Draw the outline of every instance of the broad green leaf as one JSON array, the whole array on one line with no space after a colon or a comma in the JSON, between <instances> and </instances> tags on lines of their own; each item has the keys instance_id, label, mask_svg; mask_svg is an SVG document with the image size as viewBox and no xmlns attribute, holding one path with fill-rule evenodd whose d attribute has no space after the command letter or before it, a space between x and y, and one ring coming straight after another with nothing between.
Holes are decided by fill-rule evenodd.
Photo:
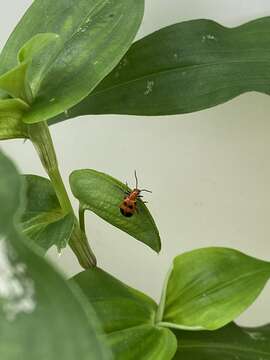
<instances>
[{"instance_id":1,"label":"broad green leaf","mask_svg":"<svg viewBox=\"0 0 270 360\"><path fill-rule=\"evenodd\" d=\"M140 40L133 45L118 66L99 85L88 97L75 107L69 110L68 114L63 114L51 122L55 122L82 115L91 114L105 114L109 113L143 115L164 115L188 113L208 108L225 102L245 92L254 91L270 94L269 56L270 52L270 17L265 17L235 28L227 28L215 22L208 20L197 20L180 23L162 29Z\"/></svg>"},{"instance_id":2,"label":"broad green leaf","mask_svg":"<svg viewBox=\"0 0 270 360\"><path fill-rule=\"evenodd\" d=\"M233 323L219 330L212 332L198 332L174 331L179 341L178 350L174 358L175 360L215 360L219 359L226 360L270 360L270 325L266 325L258 328L241 328Z\"/></svg>"},{"instance_id":3,"label":"broad green leaf","mask_svg":"<svg viewBox=\"0 0 270 360\"><path fill-rule=\"evenodd\" d=\"M205 248L186 253L175 258L171 272L165 285L163 296L159 308L159 320L162 321L164 326L193 330L205 329L210 330L218 329L232 321L254 302L264 287L270 276L270 263L250 257L235 250L224 248Z\"/></svg>"},{"instance_id":4,"label":"broad green leaf","mask_svg":"<svg viewBox=\"0 0 270 360\"><path fill-rule=\"evenodd\" d=\"M106 174L90 169L74 171L70 177L70 183L73 194L80 202L81 206L85 209L92 211L97 215L114 226L124 231L150 247L157 252L159 252L161 248L161 244L158 230L152 217L144 203L138 198L137 207L138 211L130 218L124 217L120 212L120 206L125 196L125 192L132 191L127 186L114 178Z\"/></svg>"},{"instance_id":5,"label":"broad green leaf","mask_svg":"<svg viewBox=\"0 0 270 360\"><path fill-rule=\"evenodd\" d=\"M129 48L136 34L142 19L144 8L144 0L60 0L56 1L52 0L36 0L28 10L10 37L0 57L0 74L12 69L16 65L15 61L18 51L26 42L39 33L54 33L59 35L62 41L62 46L47 64L47 68L30 111L24 118L25 122L32 123L48 119L64 111L79 102L93 90L97 85L117 64Z\"/></svg>"},{"instance_id":6,"label":"broad green leaf","mask_svg":"<svg viewBox=\"0 0 270 360\"><path fill-rule=\"evenodd\" d=\"M101 322L106 333L114 355L116 360L171 360L176 350L176 341L175 337L171 331L165 328L160 328L155 326L155 318L157 306L155 302L147 296L140 292L129 287L105 272L101 269L95 268L83 272L74 277L71 281L76 283L84 293L92 306L95 310Z\"/></svg>"},{"instance_id":7,"label":"broad green leaf","mask_svg":"<svg viewBox=\"0 0 270 360\"><path fill-rule=\"evenodd\" d=\"M41 248L46 251L53 245L57 246L59 251L63 248L67 246L74 227L75 218L73 214L64 214L51 183L48 179L33 175L25 175L24 178L26 185L26 205L21 218L21 223L24 234L34 241Z\"/></svg>"},{"instance_id":8,"label":"broad green leaf","mask_svg":"<svg viewBox=\"0 0 270 360\"><path fill-rule=\"evenodd\" d=\"M0 262L1 266L0 283L0 358L4 360L16 360L20 359L35 360L57 360L61 359L70 360L79 359L83 360L94 359L111 359L107 351L105 339L97 332L99 328L95 314L79 290L67 282L33 249L27 245L27 239L19 233L18 228L15 224L19 217L23 199L22 192L23 188L21 179L12 163L0 152Z\"/></svg>"},{"instance_id":9,"label":"broad green leaf","mask_svg":"<svg viewBox=\"0 0 270 360\"><path fill-rule=\"evenodd\" d=\"M27 125L23 124L22 117L23 113L28 110L28 105L19 99L8 99L4 100L0 100L0 140L14 139L17 138L29 138L28 134Z\"/></svg>"}]
</instances>

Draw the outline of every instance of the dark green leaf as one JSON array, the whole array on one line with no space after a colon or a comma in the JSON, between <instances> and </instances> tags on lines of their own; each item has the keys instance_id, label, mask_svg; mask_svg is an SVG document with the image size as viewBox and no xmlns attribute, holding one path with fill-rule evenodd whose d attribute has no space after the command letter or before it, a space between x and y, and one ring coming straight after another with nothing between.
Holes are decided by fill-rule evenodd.
<instances>
[{"instance_id":1,"label":"dark green leaf","mask_svg":"<svg viewBox=\"0 0 270 360\"><path fill-rule=\"evenodd\" d=\"M93 311L79 290L69 284L44 260L32 249L27 245L27 240L19 233L15 224L19 218L22 199L22 181L13 165L0 152L0 262L1 266L0 277L0 358L4 360L16 360L20 359L35 360L57 360L61 359L70 360L78 359L83 360L94 359L98 360L110 358L106 348L105 339L97 335L98 323Z\"/></svg>"},{"instance_id":2,"label":"dark green leaf","mask_svg":"<svg viewBox=\"0 0 270 360\"><path fill-rule=\"evenodd\" d=\"M33 175L25 175L24 178L26 185L26 205L21 220L22 227L24 234L30 238L40 247L44 250L48 250L51 246L56 245L59 251L63 248L67 246L74 227L75 218L73 214L64 214L51 183L48 179Z\"/></svg>"},{"instance_id":3,"label":"dark green leaf","mask_svg":"<svg viewBox=\"0 0 270 360\"><path fill-rule=\"evenodd\" d=\"M224 248L205 248L186 253L175 258L172 269L165 287L161 303L159 309L159 314L158 318L169 327L196 330L200 329L215 330L227 324L236 318L248 307L254 302L264 287L270 276L270 263L253 258L243 254L235 250Z\"/></svg>"},{"instance_id":4,"label":"dark green leaf","mask_svg":"<svg viewBox=\"0 0 270 360\"><path fill-rule=\"evenodd\" d=\"M26 13L10 37L0 57L0 75L16 66L16 57L19 50L26 42L39 33L54 33L59 35L62 41L62 46L54 55L46 66L46 71L41 82L30 111L24 118L27 123L40 122L58 114L79 102L93 90L96 86L115 66L129 48L141 22L144 9L144 0L56 0L36 0Z\"/></svg>"},{"instance_id":5,"label":"dark green leaf","mask_svg":"<svg viewBox=\"0 0 270 360\"><path fill-rule=\"evenodd\" d=\"M138 211L132 217L128 218L124 217L120 212L120 205L123 201L126 192L131 190L124 184L112 177L103 173L94 170L87 169L75 171L70 175L70 183L73 194L80 202L83 208L90 210L106 221L131 235L133 237L149 246L157 252L160 251L161 245L158 230L152 217L144 203L139 199L137 203L137 207Z\"/></svg>"},{"instance_id":6,"label":"dark green leaf","mask_svg":"<svg viewBox=\"0 0 270 360\"><path fill-rule=\"evenodd\" d=\"M270 325L268 325L256 328L241 328L234 324L231 324L217 331L209 332L199 332L175 331L179 344L177 353L173 359L186 360L215 360L219 359L224 360L270 360Z\"/></svg>"},{"instance_id":7,"label":"dark green leaf","mask_svg":"<svg viewBox=\"0 0 270 360\"><path fill-rule=\"evenodd\" d=\"M176 350L176 340L172 332L168 329L155 327L155 319L157 306L154 301L142 293L129 287L100 269L96 268L81 273L73 278L76 283L80 287L95 310L102 324L105 331L108 335L109 342L112 348L116 360L171 360Z\"/></svg>"},{"instance_id":8,"label":"dark green leaf","mask_svg":"<svg viewBox=\"0 0 270 360\"><path fill-rule=\"evenodd\" d=\"M0 140L12 139L17 138L28 138L28 132L27 127L22 121L22 116L25 111L27 111L28 107L24 102L18 99L7 99L5 100L0 100Z\"/></svg>"},{"instance_id":9,"label":"dark green leaf","mask_svg":"<svg viewBox=\"0 0 270 360\"><path fill-rule=\"evenodd\" d=\"M265 17L232 29L224 27L212 21L206 20L198 20L185 22L170 26L154 33L135 43L121 62L110 74L86 99L69 111L68 115L62 114L55 122L87 114L104 114L108 113L146 115L162 115L188 113L211 107L225 102L245 92L256 91L269 94L270 90L269 60L270 52L270 17Z\"/></svg>"}]
</instances>

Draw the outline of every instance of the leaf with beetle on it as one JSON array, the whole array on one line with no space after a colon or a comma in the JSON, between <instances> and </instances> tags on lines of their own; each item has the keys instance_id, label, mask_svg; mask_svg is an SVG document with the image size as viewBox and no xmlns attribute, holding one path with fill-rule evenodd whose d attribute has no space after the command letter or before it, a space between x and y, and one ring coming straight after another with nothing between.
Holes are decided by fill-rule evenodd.
<instances>
[{"instance_id":1,"label":"leaf with beetle on it","mask_svg":"<svg viewBox=\"0 0 270 360\"><path fill-rule=\"evenodd\" d=\"M26 204L21 219L22 231L39 246L43 251L47 251L51 246L55 245L59 251L67 246L71 235L74 228L75 220L73 213L67 214L63 213L58 199L51 183L48 179L33 175L24 175L23 178L26 185Z\"/></svg>"},{"instance_id":2,"label":"leaf with beetle on it","mask_svg":"<svg viewBox=\"0 0 270 360\"><path fill-rule=\"evenodd\" d=\"M111 359L106 340L101 334L99 324L93 309L78 288L73 286L61 277L33 248L26 237L19 232L18 222L23 208L24 194L23 178L18 173L13 164L0 152L0 173L5 175L0 177L0 262L1 266L0 277L0 358L4 360L16 360L20 359L35 360L39 359L54 360L64 359L69 360L79 359L88 360L90 356L94 360L107 360Z\"/></svg>"},{"instance_id":3,"label":"leaf with beetle on it","mask_svg":"<svg viewBox=\"0 0 270 360\"><path fill-rule=\"evenodd\" d=\"M156 116L188 113L205 109L225 102L245 92L254 91L270 94L269 58L270 54L270 17L265 17L234 28L227 28L211 20L198 20L188 21L169 26L153 33L138 41L133 45L117 67L105 78L91 94L80 103L69 111L68 115L62 114L56 119L51 120L51 123L57 122L83 115L94 114L123 114Z\"/></svg>"},{"instance_id":4,"label":"leaf with beetle on it","mask_svg":"<svg viewBox=\"0 0 270 360\"><path fill-rule=\"evenodd\" d=\"M99 268L94 268L83 272L75 276L71 281L76 283L84 293L89 302L96 312L101 322L112 350L115 359L120 360L171 360L176 351L177 345L175 335L168 329L156 326L155 320L157 305L153 300L146 295L124 284L120 281Z\"/></svg>"},{"instance_id":5,"label":"leaf with beetle on it","mask_svg":"<svg viewBox=\"0 0 270 360\"><path fill-rule=\"evenodd\" d=\"M19 138L28 138L28 132L27 127L22 121L22 117L24 112L28 110L28 106L24 102L19 99L6 99L4 100L0 100L0 140L3 140Z\"/></svg>"},{"instance_id":6,"label":"leaf with beetle on it","mask_svg":"<svg viewBox=\"0 0 270 360\"><path fill-rule=\"evenodd\" d=\"M219 359L224 360L270 360L270 325L252 328L240 327L233 323L232 323L219 330L210 332L206 331L191 332L178 330L174 332L177 337L179 343L177 353L173 359L178 360L215 360Z\"/></svg>"},{"instance_id":7,"label":"leaf with beetle on it","mask_svg":"<svg viewBox=\"0 0 270 360\"><path fill-rule=\"evenodd\" d=\"M86 210L90 210L100 217L114 226L124 231L150 247L158 253L162 247L158 230L152 217L146 206L141 199L138 199L136 207L138 211L131 217L126 217L121 214L120 207L127 193L133 191L116 179L106 174L90 169L74 171L70 177L70 184L73 194L80 202L81 207Z\"/></svg>"},{"instance_id":8,"label":"leaf with beetle on it","mask_svg":"<svg viewBox=\"0 0 270 360\"><path fill-rule=\"evenodd\" d=\"M174 328L193 330L214 330L218 329L232 321L251 305L257 298L263 289L270 276L270 263L246 255L236 250L225 248L205 248L196 250L180 255L175 258L172 268L165 283L162 298L159 307L158 318L160 322L169 327Z\"/></svg>"},{"instance_id":9,"label":"leaf with beetle on it","mask_svg":"<svg viewBox=\"0 0 270 360\"><path fill-rule=\"evenodd\" d=\"M42 33L58 34L60 40L53 55L47 60L42 73L42 77L34 81L35 89L30 111L24 117L24 122L33 123L43 121L57 115L78 103L94 89L98 84L117 64L129 48L138 30L144 11L144 0L60 0L56 1L52 0L36 0L30 7L11 35L4 48L0 57L0 74L4 74L16 66L16 57L21 48L36 35Z\"/></svg>"}]
</instances>

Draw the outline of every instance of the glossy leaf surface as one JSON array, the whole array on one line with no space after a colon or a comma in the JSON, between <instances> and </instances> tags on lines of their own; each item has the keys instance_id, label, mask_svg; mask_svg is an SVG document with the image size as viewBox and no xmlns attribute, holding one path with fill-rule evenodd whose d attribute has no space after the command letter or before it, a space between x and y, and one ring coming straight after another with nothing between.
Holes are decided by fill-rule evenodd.
<instances>
[{"instance_id":1,"label":"glossy leaf surface","mask_svg":"<svg viewBox=\"0 0 270 360\"><path fill-rule=\"evenodd\" d=\"M0 57L0 75L16 66L17 54L22 46L34 36L40 33L51 33L58 34L62 42L62 46L56 51L48 63L38 90L35 95L30 111L24 118L25 122L32 123L45 120L64 111L79 102L93 90L96 86L114 67L120 60L130 46L133 39L136 34L141 21L144 9L144 0L60 0L56 1L52 0L36 0L28 10L10 37Z\"/></svg>"},{"instance_id":2,"label":"glossy leaf surface","mask_svg":"<svg viewBox=\"0 0 270 360\"><path fill-rule=\"evenodd\" d=\"M254 302L264 287L270 276L270 263L253 258L243 254L235 250L224 248L205 248L192 251L179 256L175 258L172 269L167 282L159 310L160 318L171 327L177 327L185 329L196 330L200 329L215 330L229 323L237 317Z\"/></svg>"},{"instance_id":3,"label":"glossy leaf surface","mask_svg":"<svg viewBox=\"0 0 270 360\"><path fill-rule=\"evenodd\" d=\"M131 191L127 186L109 175L90 169L85 169L72 172L70 179L70 183L73 194L80 202L84 208L92 211L97 215L114 226L126 232L138 240L144 243L157 252L160 251L161 245L158 230L152 217L144 203L138 198L137 207L138 211L134 213L133 217L127 218L120 213L120 206L126 196L124 192Z\"/></svg>"},{"instance_id":4,"label":"glossy leaf surface","mask_svg":"<svg viewBox=\"0 0 270 360\"><path fill-rule=\"evenodd\" d=\"M35 360L39 359L54 360L64 359L71 360L78 358L82 360L89 360L89 353L92 360L110 359L110 355L105 347L105 340L100 338L96 332L99 327L94 312L83 299L83 294L69 284L43 259L27 245L27 239L19 233L16 225L22 206L22 179L10 161L0 153L0 264L1 268L0 275L0 359L16 360L21 359Z\"/></svg>"},{"instance_id":5,"label":"glossy leaf surface","mask_svg":"<svg viewBox=\"0 0 270 360\"><path fill-rule=\"evenodd\" d=\"M177 353L174 358L176 360L215 360L219 359L226 360L270 360L270 325L266 325L258 328L242 328L232 323L225 327L219 330L211 332L204 331L200 332L174 331L177 337L179 342Z\"/></svg>"},{"instance_id":6,"label":"glossy leaf surface","mask_svg":"<svg viewBox=\"0 0 270 360\"><path fill-rule=\"evenodd\" d=\"M27 126L23 123L22 118L24 112L28 110L28 105L18 99L8 99L4 100L0 100L0 140L14 139L17 138L28 138L28 133Z\"/></svg>"},{"instance_id":7,"label":"glossy leaf surface","mask_svg":"<svg viewBox=\"0 0 270 360\"><path fill-rule=\"evenodd\" d=\"M107 273L100 269L96 268L80 273L71 280L76 282L84 293L98 315L101 322L106 333L114 355L116 360L171 360L176 350L176 341L175 337L171 331L164 328L155 327L155 318L157 306L155 302L147 296L140 292L129 287Z\"/></svg>"},{"instance_id":8,"label":"glossy leaf surface","mask_svg":"<svg viewBox=\"0 0 270 360\"><path fill-rule=\"evenodd\" d=\"M32 175L25 175L23 177L26 184L26 205L21 220L22 227L24 234L30 238L41 248L46 251L53 245L57 246L59 251L67 245L74 227L74 223L75 219L73 214L63 214L61 207L51 183L48 179Z\"/></svg>"},{"instance_id":9,"label":"glossy leaf surface","mask_svg":"<svg viewBox=\"0 0 270 360\"><path fill-rule=\"evenodd\" d=\"M164 115L188 113L208 108L225 102L245 92L256 91L269 94L270 90L269 60L270 56L270 17L265 17L235 28L228 28L209 20L201 20L189 21L173 25L162 29L140 40L133 45L119 65L112 71L86 99L69 111L68 115L61 115L55 122L82 115L91 114L105 114Z\"/></svg>"}]
</instances>

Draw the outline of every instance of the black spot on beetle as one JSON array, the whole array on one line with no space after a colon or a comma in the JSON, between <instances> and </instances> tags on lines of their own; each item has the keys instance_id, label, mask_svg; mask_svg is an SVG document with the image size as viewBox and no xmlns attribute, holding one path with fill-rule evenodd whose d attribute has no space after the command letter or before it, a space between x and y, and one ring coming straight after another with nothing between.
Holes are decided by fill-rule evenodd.
<instances>
[{"instance_id":1,"label":"black spot on beetle","mask_svg":"<svg viewBox=\"0 0 270 360\"><path fill-rule=\"evenodd\" d=\"M131 212L126 212L124 216L130 218L128 217L132 217L133 213Z\"/></svg>"},{"instance_id":2,"label":"black spot on beetle","mask_svg":"<svg viewBox=\"0 0 270 360\"><path fill-rule=\"evenodd\" d=\"M131 217L133 214L134 213L125 210L121 208L120 207L120 211L123 216L127 217Z\"/></svg>"}]
</instances>

